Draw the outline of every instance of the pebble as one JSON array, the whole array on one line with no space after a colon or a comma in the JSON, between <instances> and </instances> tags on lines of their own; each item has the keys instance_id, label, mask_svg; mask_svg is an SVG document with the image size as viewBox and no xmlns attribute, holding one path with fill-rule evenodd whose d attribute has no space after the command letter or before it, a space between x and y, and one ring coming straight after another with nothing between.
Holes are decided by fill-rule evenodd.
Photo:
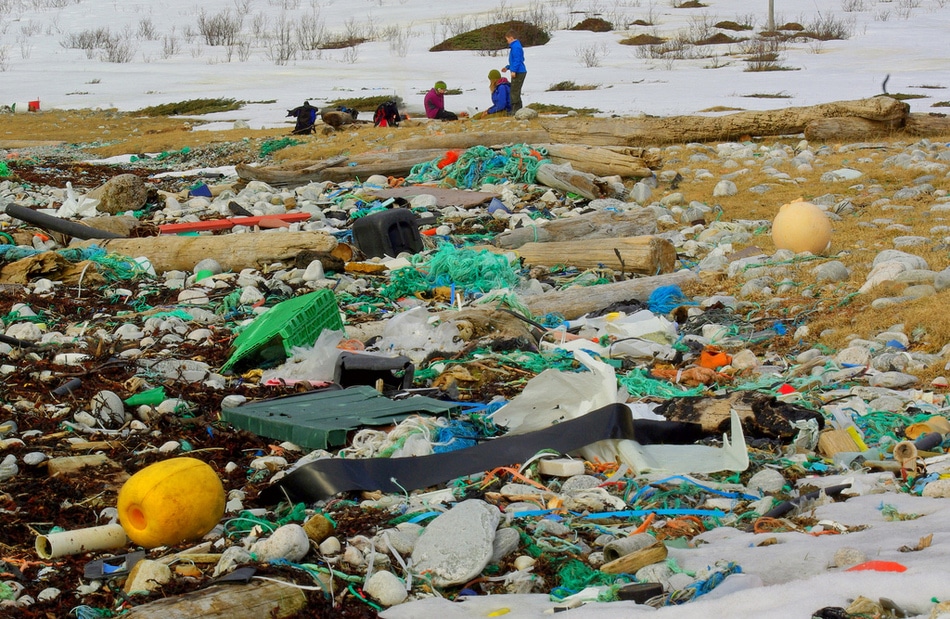
<instances>
[{"instance_id":1,"label":"pebble","mask_svg":"<svg viewBox=\"0 0 950 619\"><path fill-rule=\"evenodd\" d=\"M412 562L417 570L431 572L434 581L439 587L465 583L483 570L492 556L494 535L500 519L498 508L476 499L469 499L456 505L446 512L436 517L426 528L418 540L412 553Z\"/></svg>"},{"instance_id":2,"label":"pebble","mask_svg":"<svg viewBox=\"0 0 950 619\"><path fill-rule=\"evenodd\" d=\"M408 595L405 583L395 575L388 571L385 570L374 573L367 581L364 586L365 593L384 606L389 607L402 603L407 599Z\"/></svg>"},{"instance_id":3,"label":"pebble","mask_svg":"<svg viewBox=\"0 0 950 619\"><path fill-rule=\"evenodd\" d=\"M90 403L91 409L91 413L98 422L105 428L117 428L124 424L125 420L125 408L122 399L115 393L111 391L105 390L97 393L92 399Z\"/></svg>"},{"instance_id":4,"label":"pebble","mask_svg":"<svg viewBox=\"0 0 950 619\"><path fill-rule=\"evenodd\" d=\"M299 562L308 552L310 548L310 541L303 527L297 524L287 524L278 528L266 539L257 542L251 546L250 552L256 555L260 561L264 562L282 559L292 562Z\"/></svg>"}]
</instances>

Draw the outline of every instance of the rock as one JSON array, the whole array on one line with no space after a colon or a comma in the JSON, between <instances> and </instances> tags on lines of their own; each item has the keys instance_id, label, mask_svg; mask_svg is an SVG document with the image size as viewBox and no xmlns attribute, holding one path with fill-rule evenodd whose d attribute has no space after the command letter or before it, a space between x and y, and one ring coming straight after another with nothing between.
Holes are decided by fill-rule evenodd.
<instances>
[{"instance_id":1,"label":"rock","mask_svg":"<svg viewBox=\"0 0 950 619\"><path fill-rule=\"evenodd\" d=\"M514 113L514 118L518 120L531 120L537 118L539 115L537 111L531 108L523 107Z\"/></svg>"},{"instance_id":2,"label":"rock","mask_svg":"<svg viewBox=\"0 0 950 619\"><path fill-rule=\"evenodd\" d=\"M736 184L730 180L720 180L713 189L713 197L723 197L736 195L738 191Z\"/></svg>"},{"instance_id":3,"label":"rock","mask_svg":"<svg viewBox=\"0 0 950 619\"><path fill-rule=\"evenodd\" d=\"M477 499L469 499L458 504L432 521L427 527L417 542L412 554L413 567L420 572L430 572L437 587L465 583L479 574L492 556L493 542L500 515L497 508Z\"/></svg>"},{"instance_id":4,"label":"rock","mask_svg":"<svg viewBox=\"0 0 950 619\"><path fill-rule=\"evenodd\" d=\"M117 428L124 424L125 420L125 410L123 401L118 395L111 391L105 390L96 394L91 401L91 414L101 423L103 428L112 429Z\"/></svg>"},{"instance_id":5,"label":"rock","mask_svg":"<svg viewBox=\"0 0 950 619\"><path fill-rule=\"evenodd\" d=\"M285 559L291 562L298 562L306 555L310 548L309 538L303 527L297 524L287 524L278 528L267 539L259 541L251 546L250 552L257 556L259 561L265 562L280 559Z\"/></svg>"},{"instance_id":6,"label":"rock","mask_svg":"<svg viewBox=\"0 0 950 619\"><path fill-rule=\"evenodd\" d=\"M112 215L140 209L145 205L148 195L148 191L142 178L133 174L120 174L110 179L102 185L94 189L87 194L88 198L99 200L98 211Z\"/></svg>"},{"instance_id":7,"label":"rock","mask_svg":"<svg viewBox=\"0 0 950 619\"><path fill-rule=\"evenodd\" d=\"M850 271L841 261L831 261L813 268L812 272L815 276L817 281L840 282L847 281L850 277Z\"/></svg>"},{"instance_id":8,"label":"rock","mask_svg":"<svg viewBox=\"0 0 950 619\"><path fill-rule=\"evenodd\" d=\"M513 552L518 549L521 540L519 532L515 529L509 527L505 527L497 530L493 543L492 554L488 563L497 563Z\"/></svg>"},{"instance_id":9,"label":"rock","mask_svg":"<svg viewBox=\"0 0 950 619\"><path fill-rule=\"evenodd\" d=\"M774 494L780 492L786 484L786 480L782 474L775 470L770 468L763 468L752 476L746 484L749 489L758 492L766 494Z\"/></svg>"},{"instance_id":10,"label":"rock","mask_svg":"<svg viewBox=\"0 0 950 619\"><path fill-rule=\"evenodd\" d=\"M883 373L872 376L869 381L870 386L881 387L892 389L898 389L910 386L917 383L917 378L912 375L899 372L883 372Z\"/></svg>"},{"instance_id":11,"label":"rock","mask_svg":"<svg viewBox=\"0 0 950 619\"><path fill-rule=\"evenodd\" d=\"M937 479L926 484L920 496L938 498L946 498L950 497L950 479Z\"/></svg>"},{"instance_id":12,"label":"rock","mask_svg":"<svg viewBox=\"0 0 950 619\"><path fill-rule=\"evenodd\" d=\"M375 600L384 606L388 607L396 605L405 601L408 595L405 583L391 572L383 570L375 573L369 578L364 586L364 591Z\"/></svg>"},{"instance_id":13,"label":"rock","mask_svg":"<svg viewBox=\"0 0 950 619\"><path fill-rule=\"evenodd\" d=\"M342 549L342 545L339 539L334 536L326 538L319 546L320 553L326 556L331 556L339 554Z\"/></svg>"},{"instance_id":14,"label":"rock","mask_svg":"<svg viewBox=\"0 0 950 619\"><path fill-rule=\"evenodd\" d=\"M159 561L145 559L136 563L132 568L123 587L124 592L131 594L137 592L151 592L170 582L172 578L172 572L168 565Z\"/></svg>"}]
</instances>

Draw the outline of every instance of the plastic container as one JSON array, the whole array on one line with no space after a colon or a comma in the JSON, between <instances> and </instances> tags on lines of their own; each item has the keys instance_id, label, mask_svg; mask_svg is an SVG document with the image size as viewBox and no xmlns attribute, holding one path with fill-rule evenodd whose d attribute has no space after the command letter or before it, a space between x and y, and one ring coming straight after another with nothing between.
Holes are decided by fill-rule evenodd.
<instances>
[{"instance_id":1,"label":"plastic container","mask_svg":"<svg viewBox=\"0 0 950 619\"><path fill-rule=\"evenodd\" d=\"M292 348L313 346L324 329L343 330L343 324L333 291L322 289L317 291L281 302L260 316L233 341L234 351L221 370L226 373L253 363L261 367L280 362L290 356Z\"/></svg>"},{"instance_id":2,"label":"plastic container","mask_svg":"<svg viewBox=\"0 0 950 619\"><path fill-rule=\"evenodd\" d=\"M422 251L423 245L418 226L418 217L408 209L398 208L371 214L357 220L352 226L354 243L359 250L368 257L396 256L400 253L407 252L414 254Z\"/></svg>"}]
</instances>

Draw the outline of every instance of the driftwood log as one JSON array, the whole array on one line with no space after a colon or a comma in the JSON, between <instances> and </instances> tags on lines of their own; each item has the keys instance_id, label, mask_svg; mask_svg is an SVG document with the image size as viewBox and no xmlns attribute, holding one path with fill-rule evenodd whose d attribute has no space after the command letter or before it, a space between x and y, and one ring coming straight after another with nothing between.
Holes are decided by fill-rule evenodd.
<instances>
[{"instance_id":1,"label":"driftwood log","mask_svg":"<svg viewBox=\"0 0 950 619\"><path fill-rule=\"evenodd\" d=\"M909 105L885 95L861 100L835 102L803 107L795 107L766 111L748 111L713 117L689 116L675 116L658 118L570 118L541 120L554 142L585 144L595 146L613 145L638 146L661 143L698 142L721 140L734 140L747 136L767 136L802 133L811 121L822 118L853 117L876 121L900 121L908 116Z\"/></svg>"},{"instance_id":2,"label":"driftwood log","mask_svg":"<svg viewBox=\"0 0 950 619\"><path fill-rule=\"evenodd\" d=\"M640 236L654 234L657 230L656 214L648 209L639 209L624 212L608 211L597 211L574 217L552 220L543 225L518 228L500 233L493 241L496 246L507 249L516 249L529 242L539 242L602 239L609 239L615 237Z\"/></svg>"},{"instance_id":3,"label":"driftwood log","mask_svg":"<svg viewBox=\"0 0 950 619\"><path fill-rule=\"evenodd\" d=\"M545 266L564 264L586 269L605 267L627 274L655 275L673 272L676 260L676 249L669 240L651 236L636 236L605 239L536 243L527 243L514 250L527 264Z\"/></svg>"},{"instance_id":4,"label":"driftwood log","mask_svg":"<svg viewBox=\"0 0 950 619\"><path fill-rule=\"evenodd\" d=\"M525 298L525 304L534 316L543 316L550 313L556 313L568 320L576 319L586 314L599 310L612 304L636 299L642 302L647 301L654 290L662 286L673 285L679 286L698 281L698 275L688 270L684 270L671 273L591 286L577 286Z\"/></svg>"},{"instance_id":5,"label":"driftwood log","mask_svg":"<svg viewBox=\"0 0 950 619\"><path fill-rule=\"evenodd\" d=\"M406 177L415 165L433 160L442 157L445 153L440 149L421 149L412 151L365 154L351 157L347 164L325 168L321 173L319 181L342 182L357 179L364 179L376 174L385 176Z\"/></svg>"},{"instance_id":6,"label":"driftwood log","mask_svg":"<svg viewBox=\"0 0 950 619\"><path fill-rule=\"evenodd\" d=\"M271 617L276 619L295 617L303 610L307 603L306 595L296 586L269 581L257 581L244 585L217 585L182 595L161 599L134 607L124 616L130 619L193 619L199 617L206 619L233 619L237 617Z\"/></svg>"},{"instance_id":7,"label":"driftwood log","mask_svg":"<svg viewBox=\"0 0 950 619\"><path fill-rule=\"evenodd\" d=\"M391 149L395 151L407 151L425 149L439 149L443 151L465 149L477 146L484 146L491 147L524 143L532 144L550 142L551 138L545 130L528 130L526 131L498 131L457 133L409 138L395 143Z\"/></svg>"},{"instance_id":8,"label":"driftwood log","mask_svg":"<svg viewBox=\"0 0 950 619\"><path fill-rule=\"evenodd\" d=\"M557 165L551 164L542 164L537 168L535 181L539 184L566 192L580 195L588 199L613 198L621 197L612 184L592 174L575 170L568 164Z\"/></svg>"},{"instance_id":9,"label":"driftwood log","mask_svg":"<svg viewBox=\"0 0 950 619\"><path fill-rule=\"evenodd\" d=\"M884 121L873 120L855 117L817 119L809 122L804 131L805 138L811 141L825 142L830 141L846 141L863 140L868 138L889 136L900 130L904 119Z\"/></svg>"},{"instance_id":10,"label":"driftwood log","mask_svg":"<svg viewBox=\"0 0 950 619\"><path fill-rule=\"evenodd\" d=\"M555 164L570 163L574 169L602 177L615 175L624 178L644 178L653 176L652 169L661 167L662 162L656 157L644 157L641 149L628 148L616 150L576 144L539 144L547 151L547 158Z\"/></svg>"},{"instance_id":11,"label":"driftwood log","mask_svg":"<svg viewBox=\"0 0 950 619\"><path fill-rule=\"evenodd\" d=\"M935 114L911 113L907 119L904 128L904 132L910 135L918 137L926 137L950 135L950 117L943 114Z\"/></svg>"},{"instance_id":12,"label":"driftwood log","mask_svg":"<svg viewBox=\"0 0 950 619\"><path fill-rule=\"evenodd\" d=\"M348 160L347 156L340 156L317 162L299 162L285 166L267 166L261 167L240 163L235 166L238 177L245 181L260 181L272 186L297 185L320 181L320 172L329 167L338 166Z\"/></svg>"},{"instance_id":13,"label":"driftwood log","mask_svg":"<svg viewBox=\"0 0 950 619\"><path fill-rule=\"evenodd\" d=\"M676 256L675 246L669 241L655 236L637 236L603 239L544 242L540 243L532 242L526 243L514 250L504 250L491 246L482 246L494 252L512 251L527 264L550 267L557 265L567 265L584 269L607 268L627 274L654 275L672 272L675 266Z\"/></svg>"},{"instance_id":14,"label":"driftwood log","mask_svg":"<svg viewBox=\"0 0 950 619\"><path fill-rule=\"evenodd\" d=\"M337 240L330 235L320 232L286 232L281 231L218 235L180 236L166 236L79 242L70 246L86 247L94 243L104 247L107 251L134 258L142 256L147 258L157 273L173 270L192 271L195 264L206 258L214 258L226 270L237 272L245 268L259 268L274 262L294 263L297 256L304 253L320 260L326 270L341 269L343 261L334 254L338 246Z\"/></svg>"},{"instance_id":15,"label":"driftwood log","mask_svg":"<svg viewBox=\"0 0 950 619\"><path fill-rule=\"evenodd\" d=\"M444 151L436 149L399 152L367 153L351 157L341 156L317 162L309 162L304 166L271 166L259 167L242 164L236 166L237 175L245 181L261 181L273 186L300 185L315 182L333 181L338 182L367 177L376 174L401 177L407 175L413 166L442 156Z\"/></svg>"}]
</instances>

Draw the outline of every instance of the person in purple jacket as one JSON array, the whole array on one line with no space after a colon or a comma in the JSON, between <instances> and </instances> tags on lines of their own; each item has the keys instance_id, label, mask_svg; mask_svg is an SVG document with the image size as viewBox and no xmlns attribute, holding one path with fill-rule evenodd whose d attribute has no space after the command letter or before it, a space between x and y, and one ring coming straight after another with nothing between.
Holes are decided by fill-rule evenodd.
<instances>
[{"instance_id":1,"label":"person in purple jacket","mask_svg":"<svg viewBox=\"0 0 950 619\"><path fill-rule=\"evenodd\" d=\"M492 107L477 114L472 118L484 118L488 115L497 114L506 115L511 112L511 106L510 85L507 79L503 77L497 69L493 69L488 74L490 85L492 101Z\"/></svg>"},{"instance_id":2,"label":"person in purple jacket","mask_svg":"<svg viewBox=\"0 0 950 619\"><path fill-rule=\"evenodd\" d=\"M440 80L436 82L434 86L426 95L424 99L424 104L426 115L429 119L434 119L450 121L458 120L458 116L455 113L445 110L444 103L444 94L447 88L446 83Z\"/></svg>"}]
</instances>

